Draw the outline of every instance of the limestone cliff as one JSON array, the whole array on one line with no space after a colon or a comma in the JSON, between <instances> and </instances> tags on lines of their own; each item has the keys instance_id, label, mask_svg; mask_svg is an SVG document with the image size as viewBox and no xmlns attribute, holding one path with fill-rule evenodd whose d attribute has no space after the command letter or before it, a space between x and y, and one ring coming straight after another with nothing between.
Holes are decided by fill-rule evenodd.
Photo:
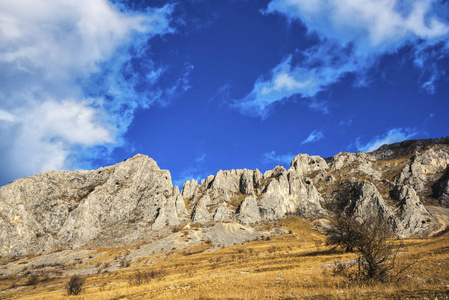
<instances>
[{"instance_id":1,"label":"limestone cliff","mask_svg":"<svg viewBox=\"0 0 449 300\"><path fill-rule=\"evenodd\" d=\"M181 190L172 184L169 171L160 169L153 159L139 154L121 163L92 171L67 172L63 171L50 171L34 176L20 179L0 188L0 256L9 256L48 253L60 249L69 249L87 246L109 246L139 244L165 238L177 228L193 222L207 228L221 222L236 222L251 226L256 223L273 221L292 215L315 218L330 217L344 210L364 216L379 212L391 223L399 237L425 235L435 224L432 216L423 205L427 203L449 206L449 138L434 140L411 141L385 146L372 153L340 153L332 158L325 158L300 154L293 159L289 169L279 166L262 174L259 170L238 170L220 171L198 183L195 179L185 182Z\"/></svg>"}]
</instances>

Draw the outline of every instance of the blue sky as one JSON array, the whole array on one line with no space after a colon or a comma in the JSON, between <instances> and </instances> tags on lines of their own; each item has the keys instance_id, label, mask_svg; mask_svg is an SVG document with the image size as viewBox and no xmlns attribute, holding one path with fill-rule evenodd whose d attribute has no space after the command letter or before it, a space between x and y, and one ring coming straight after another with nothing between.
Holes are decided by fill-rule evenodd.
<instances>
[{"instance_id":1,"label":"blue sky","mask_svg":"<svg viewBox=\"0 0 449 300\"><path fill-rule=\"evenodd\" d=\"M200 0L166 1L74 0L16 1L0 0L0 184L48 170L85 170L113 164L139 153L155 158L161 168L169 169L176 185L193 178L199 180L222 169L243 168L266 170L280 164L287 167L296 154L305 153L327 157L342 151L372 151L384 144L412 138L436 138L448 135L448 122L449 2L437 0L245 0L214 1Z\"/></svg>"}]
</instances>

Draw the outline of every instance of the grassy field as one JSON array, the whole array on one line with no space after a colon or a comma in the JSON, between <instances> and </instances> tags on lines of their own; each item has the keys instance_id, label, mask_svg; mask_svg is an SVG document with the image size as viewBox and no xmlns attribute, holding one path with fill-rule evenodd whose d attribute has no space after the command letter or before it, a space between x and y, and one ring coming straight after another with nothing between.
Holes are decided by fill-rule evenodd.
<instances>
[{"instance_id":1,"label":"grassy field","mask_svg":"<svg viewBox=\"0 0 449 300\"><path fill-rule=\"evenodd\" d=\"M367 284L361 285L350 282L336 271L335 263L353 261L357 255L330 248L325 245L325 237L313 229L310 222L297 217L290 217L275 224L290 231L291 233L233 246L214 251L207 251L215 245L205 243L187 251L170 251L151 257L132 262L131 267L125 267L113 272L101 272L86 277L85 290L78 296L69 296L73 299L227 299L449 299L449 233L433 238L390 241L403 244L397 258L405 265L411 265L397 282ZM0 298L47 299L64 299L68 298L65 286L70 277L53 276L33 278L25 276L17 277L11 276L0 278ZM111 259L125 249L101 249L108 252L104 259Z\"/></svg>"}]
</instances>

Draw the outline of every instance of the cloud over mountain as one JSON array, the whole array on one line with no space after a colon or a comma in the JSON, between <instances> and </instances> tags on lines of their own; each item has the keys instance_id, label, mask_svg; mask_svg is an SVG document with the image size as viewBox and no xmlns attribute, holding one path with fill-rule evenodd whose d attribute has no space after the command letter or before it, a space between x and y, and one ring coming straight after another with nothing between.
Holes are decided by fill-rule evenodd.
<instances>
[{"instance_id":1,"label":"cloud over mountain","mask_svg":"<svg viewBox=\"0 0 449 300\"><path fill-rule=\"evenodd\" d=\"M30 175L50 169L75 169L84 166L78 164L78 158L86 155L91 158L120 144L121 135L126 131L136 107L147 107L155 101L150 93L143 95L138 85L157 81L163 69L148 58L144 66L134 67L132 57L145 57L149 38L173 32L169 24L173 6L167 5L161 8L149 8L141 12L127 10L123 5L119 8L105 0L33 1L12 1L0 0L0 39L2 43L0 48L0 128L3 136L0 146L2 180Z\"/></svg>"}]
</instances>

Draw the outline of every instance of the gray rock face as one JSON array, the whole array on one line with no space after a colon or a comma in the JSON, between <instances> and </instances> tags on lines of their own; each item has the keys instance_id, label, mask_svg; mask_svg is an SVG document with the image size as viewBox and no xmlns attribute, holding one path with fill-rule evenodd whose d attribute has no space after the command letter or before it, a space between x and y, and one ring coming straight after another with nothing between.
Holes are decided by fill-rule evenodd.
<instances>
[{"instance_id":1,"label":"gray rock face","mask_svg":"<svg viewBox=\"0 0 449 300\"><path fill-rule=\"evenodd\" d=\"M346 207L346 210L359 217L365 220L369 219L371 217L375 217L379 213L384 219L388 221L397 232L402 232L403 230L402 225L394 214L392 208L387 205L385 201L382 197L377 189L372 183L364 181L359 183L354 183L354 190L353 188L354 195Z\"/></svg>"},{"instance_id":2,"label":"gray rock face","mask_svg":"<svg viewBox=\"0 0 449 300\"><path fill-rule=\"evenodd\" d=\"M449 207L449 171L447 171L447 173L439 180L432 186L433 190L433 194L434 198L438 199L439 204L444 207Z\"/></svg>"},{"instance_id":3,"label":"gray rock face","mask_svg":"<svg viewBox=\"0 0 449 300\"><path fill-rule=\"evenodd\" d=\"M212 182L212 189L218 192L227 191L234 193L238 193L240 190L240 179L242 171L243 170L238 170L224 171L220 170L216 175L213 181Z\"/></svg>"},{"instance_id":4,"label":"gray rock face","mask_svg":"<svg viewBox=\"0 0 449 300\"><path fill-rule=\"evenodd\" d=\"M0 188L0 254L9 256L16 255L38 254L53 251L58 248L74 248L107 241L113 244L123 241L136 240L148 229L158 230L179 224L184 217L182 203L177 190L173 188L169 171L160 170L155 161L143 155L137 155L119 164L93 171L73 172L60 172L52 171L19 180Z\"/></svg>"},{"instance_id":5,"label":"gray rock face","mask_svg":"<svg viewBox=\"0 0 449 300\"><path fill-rule=\"evenodd\" d=\"M306 154L299 154L292 160L290 168L295 170L299 173L298 174L302 175L309 172L316 171L324 170L328 168L328 166L326 162L322 157L318 156L310 156Z\"/></svg>"},{"instance_id":6,"label":"gray rock face","mask_svg":"<svg viewBox=\"0 0 449 300\"><path fill-rule=\"evenodd\" d=\"M232 213L231 209L228 208L226 204L222 203L221 203L216 210L214 216L213 220L216 222L222 222L231 221L232 216L231 218Z\"/></svg>"},{"instance_id":7,"label":"gray rock face","mask_svg":"<svg viewBox=\"0 0 449 300\"><path fill-rule=\"evenodd\" d=\"M172 183L169 171L159 169L155 161L145 155L139 155L118 164L92 171L71 172L51 171L19 180L0 188L0 256L9 256L48 253L58 249L69 249L87 246L114 246L155 241L168 236L174 228L193 222L208 227L218 223L238 222L249 226L256 223L277 220L290 215L319 218L330 217L342 210L350 210L363 218L379 211L394 228L398 236L423 235L436 223L423 204L431 198L438 199L440 205L449 206L449 139L441 139L434 146L428 141L421 143L403 143L382 148L372 153L340 153L326 160L318 156L298 155L293 159L289 171L280 165L262 174L259 170L237 170L221 171L202 180L200 185L196 180L185 181L182 191Z\"/></svg>"},{"instance_id":8,"label":"gray rock face","mask_svg":"<svg viewBox=\"0 0 449 300\"><path fill-rule=\"evenodd\" d=\"M380 174L373 163L371 156L367 155L368 154L362 152L352 153L344 153L342 152L333 157L333 161L331 165L331 172L337 172L347 168L346 172L351 173L356 173L360 174L376 179L380 179Z\"/></svg>"},{"instance_id":9,"label":"gray rock face","mask_svg":"<svg viewBox=\"0 0 449 300\"><path fill-rule=\"evenodd\" d=\"M392 198L398 201L396 211L396 215L401 222L403 227L403 236L414 236L422 234L434 225L430 213L426 209L420 200L415 191L412 187L405 185L396 185L392 191Z\"/></svg>"},{"instance_id":10,"label":"gray rock face","mask_svg":"<svg viewBox=\"0 0 449 300\"><path fill-rule=\"evenodd\" d=\"M435 149L431 148L421 153L417 153L414 157L413 162L409 165L405 166L400 175L396 178L396 182L400 184L406 184L410 185L418 192L422 192L427 184L431 181L435 179L432 175L437 175L437 174L445 171L449 165L449 152L445 149Z\"/></svg>"},{"instance_id":11,"label":"gray rock face","mask_svg":"<svg viewBox=\"0 0 449 300\"><path fill-rule=\"evenodd\" d=\"M443 191L439 199L439 204L444 207L449 207L449 181L448 179L445 183L445 186Z\"/></svg>"},{"instance_id":12,"label":"gray rock face","mask_svg":"<svg viewBox=\"0 0 449 300\"><path fill-rule=\"evenodd\" d=\"M253 180L255 189L256 188L260 188L262 184L263 176L263 174L257 169L255 169L253 175Z\"/></svg>"},{"instance_id":13,"label":"gray rock face","mask_svg":"<svg viewBox=\"0 0 449 300\"><path fill-rule=\"evenodd\" d=\"M194 208L192 215L192 221L196 223L204 224L208 222L212 219L210 214L208 210L208 206L211 205L211 201L209 195L210 194L204 194L197 203Z\"/></svg>"},{"instance_id":14,"label":"gray rock face","mask_svg":"<svg viewBox=\"0 0 449 300\"><path fill-rule=\"evenodd\" d=\"M245 194L252 194L254 191L254 172L246 169L244 169L240 179L240 193Z\"/></svg>"},{"instance_id":15,"label":"gray rock face","mask_svg":"<svg viewBox=\"0 0 449 300\"><path fill-rule=\"evenodd\" d=\"M237 214L236 219L240 222L245 224L249 224L256 223L261 221L261 217L258 205L255 196L251 195L252 196L247 196L240 205L238 211L237 209Z\"/></svg>"},{"instance_id":16,"label":"gray rock face","mask_svg":"<svg viewBox=\"0 0 449 300\"><path fill-rule=\"evenodd\" d=\"M321 204L324 200L313 184L309 179L300 177L300 174L290 169L287 175L289 186L289 193L290 197L294 202L296 199L296 209L295 214L306 217L320 217L329 216L328 212L324 210Z\"/></svg>"},{"instance_id":17,"label":"gray rock face","mask_svg":"<svg viewBox=\"0 0 449 300\"><path fill-rule=\"evenodd\" d=\"M305 217L330 215L321 206L322 198L310 180L306 180L294 169L286 170L282 166L278 166L274 169L268 171L263 175L257 170L245 170L219 171L209 184L203 183L199 188L192 201L195 205L192 210L192 221L201 224L205 224L211 220L218 221L225 221L232 219L247 224L280 219L290 214L297 214ZM211 216L212 211L215 211L213 218ZM209 199L205 204L204 198Z\"/></svg>"},{"instance_id":18,"label":"gray rock face","mask_svg":"<svg viewBox=\"0 0 449 300\"><path fill-rule=\"evenodd\" d=\"M427 231L434 226L433 218L421 202L413 189L409 186L397 185L392 191L392 196L397 202L396 206L389 206L382 197L375 186L368 182L354 183L354 196L345 208L348 211L364 220L374 217L378 213L389 223L398 237L405 237L422 235Z\"/></svg>"},{"instance_id":19,"label":"gray rock face","mask_svg":"<svg viewBox=\"0 0 449 300\"><path fill-rule=\"evenodd\" d=\"M182 197L185 199L191 199L194 195L195 192L198 187L198 182L194 179L190 180L192 181L186 181L183 186L182 191Z\"/></svg>"}]
</instances>

